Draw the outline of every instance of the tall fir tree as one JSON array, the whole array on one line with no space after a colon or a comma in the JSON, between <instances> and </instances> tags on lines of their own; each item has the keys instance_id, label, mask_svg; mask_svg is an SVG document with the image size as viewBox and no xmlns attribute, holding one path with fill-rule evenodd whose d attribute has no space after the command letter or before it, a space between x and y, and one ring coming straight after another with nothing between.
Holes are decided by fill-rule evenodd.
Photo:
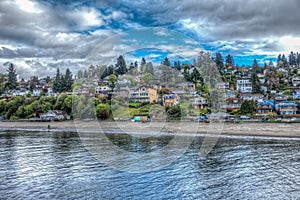
<instances>
[{"instance_id":1,"label":"tall fir tree","mask_svg":"<svg viewBox=\"0 0 300 200\"><path fill-rule=\"evenodd\" d=\"M57 68L55 79L53 83L53 92L57 93L55 92L60 92L61 88L61 76L59 68Z\"/></svg>"},{"instance_id":2,"label":"tall fir tree","mask_svg":"<svg viewBox=\"0 0 300 200\"><path fill-rule=\"evenodd\" d=\"M126 73L127 71L126 63L123 56L121 55L120 55L117 60L116 66L116 70L115 70L118 75L122 75Z\"/></svg>"},{"instance_id":3,"label":"tall fir tree","mask_svg":"<svg viewBox=\"0 0 300 200\"><path fill-rule=\"evenodd\" d=\"M261 91L260 87L260 83L257 73L260 71L259 66L256 59L255 58L252 66L251 82L252 84L252 93L260 93Z\"/></svg>"},{"instance_id":4,"label":"tall fir tree","mask_svg":"<svg viewBox=\"0 0 300 200\"><path fill-rule=\"evenodd\" d=\"M283 53L282 57L281 62L282 60L282 67L286 68L290 67L289 66L287 59Z\"/></svg>"},{"instance_id":5,"label":"tall fir tree","mask_svg":"<svg viewBox=\"0 0 300 200\"><path fill-rule=\"evenodd\" d=\"M170 66L170 62L169 58L165 57L164 61L161 63L166 66Z\"/></svg>"},{"instance_id":6,"label":"tall fir tree","mask_svg":"<svg viewBox=\"0 0 300 200\"><path fill-rule=\"evenodd\" d=\"M6 89L8 89L12 90L17 88L17 78L16 69L12 63L11 62L7 70L7 78L8 76L7 82L5 86Z\"/></svg>"},{"instance_id":7,"label":"tall fir tree","mask_svg":"<svg viewBox=\"0 0 300 200\"><path fill-rule=\"evenodd\" d=\"M222 76L225 72L224 64L224 60L221 53L219 52L216 53L215 61L219 71Z\"/></svg>"},{"instance_id":8,"label":"tall fir tree","mask_svg":"<svg viewBox=\"0 0 300 200\"><path fill-rule=\"evenodd\" d=\"M134 66L137 70L138 66L138 62L136 60L134 63Z\"/></svg>"},{"instance_id":9,"label":"tall fir tree","mask_svg":"<svg viewBox=\"0 0 300 200\"><path fill-rule=\"evenodd\" d=\"M289 56L289 65L292 66L296 66L297 64L297 58L295 52L294 54L292 50Z\"/></svg>"},{"instance_id":10,"label":"tall fir tree","mask_svg":"<svg viewBox=\"0 0 300 200\"><path fill-rule=\"evenodd\" d=\"M225 59L226 65L225 63L226 68L231 67L235 66L234 65L234 60L233 56L232 56L229 54L228 54Z\"/></svg>"},{"instance_id":11,"label":"tall fir tree","mask_svg":"<svg viewBox=\"0 0 300 200\"><path fill-rule=\"evenodd\" d=\"M65 85L64 83L65 87L64 86L63 91L71 91L73 82L72 75L72 73L69 68L67 68L65 74L64 79Z\"/></svg>"},{"instance_id":12,"label":"tall fir tree","mask_svg":"<svg viewBox=\"0 0 300 200\"><path fill-rule=\"evenodd\" d=\"M143 57L141 60L141 69L145 64L146 66L146 59Z\"/></svg>"}]
</instances>

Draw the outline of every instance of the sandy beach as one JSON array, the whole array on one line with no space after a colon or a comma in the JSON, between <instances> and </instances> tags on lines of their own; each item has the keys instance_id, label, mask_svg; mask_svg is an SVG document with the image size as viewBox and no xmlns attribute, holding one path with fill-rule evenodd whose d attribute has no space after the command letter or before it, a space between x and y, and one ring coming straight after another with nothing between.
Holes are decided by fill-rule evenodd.
<instances>
[{"instance_id":1,"label":"sandy beach","mask_svg":"<svg viewBox=\"0 0 300 200\"><path fill-rule=\"evenodd\" d=\"M70 121L54 122L24 122L2 121L0 123L0 130L32 130L63 131L82 131L97 130L101 129L107 131L114 131L121 130L139 132L143 133L146 132L151 132L155 133L159 132L172 133L194 133L201 134L205 133L212 134L256 136L286 137L291 137L300 138L300 123L251 123L247 122L237 123L207 123L185 122L157 122L139 123L127 121L77 121L68 120Z\"/></svg>"}]
</instances>

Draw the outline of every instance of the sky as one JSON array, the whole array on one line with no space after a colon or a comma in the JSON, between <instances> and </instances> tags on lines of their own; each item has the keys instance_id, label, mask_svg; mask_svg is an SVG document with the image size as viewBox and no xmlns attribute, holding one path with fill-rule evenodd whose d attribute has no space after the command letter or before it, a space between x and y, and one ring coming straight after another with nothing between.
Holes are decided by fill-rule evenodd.
<instances>
[{"instance_id":1,"label":"sky","mask_svg":"<svg viewBox=\"0 0 300 200\"><path fill-rule=\"evenodd\" d=\"M241 65L251 65L255 57L261 65L271 59L275 62L278 55L283 53L287 55L292 51L300 51L300 28L299 24L300 14L300 0L251 0L247 1L233 0L183 0L155 0L151 1L113 0L82 1L54 0L0 0L0 72L5 72L8 63L11 62L15 64L19 75L26 78L33 75L44 76L48 75L54 76L57 67L64 71L68 66L74 73L83 66L96 61L102 64L113 63L117 56L124 53L127 64L144 56L148 60L157 63L167 56L173 61L177 59L191 61L202 50L209 51L213 54L220 51L223 56L230 54L234 56L235 63Z\"/></svg>"}]
</instances>

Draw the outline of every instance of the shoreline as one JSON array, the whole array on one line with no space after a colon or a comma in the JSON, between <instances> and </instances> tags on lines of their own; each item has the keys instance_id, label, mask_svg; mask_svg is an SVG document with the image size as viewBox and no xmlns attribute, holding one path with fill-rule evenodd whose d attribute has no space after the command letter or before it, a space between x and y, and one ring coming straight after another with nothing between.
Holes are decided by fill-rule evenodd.
<instances>
[{"instance_id":1,"label":"shoreline","mask_svg":"<svg viewBox=\"0 0 300 200\"><path fill-rule=\"evenodd\" d=\"M185 135L204 136L208 134L212 136L246 136L288 138L300 138L300 123L257 123L253 122L249 123L248 122L236 123L207 123L185 122L160 122L154 121L146 123L141 123L126 121L79 121L67 120L69 121L53 122L28 122L0 121L0 131L34 131L57 132L99 132L99 128L103 132L122 133L122 130L130 132L134 134L145 134L149 135L162 134L173 135L179 133L184 136Z\"/></svg>"}]
</instances>

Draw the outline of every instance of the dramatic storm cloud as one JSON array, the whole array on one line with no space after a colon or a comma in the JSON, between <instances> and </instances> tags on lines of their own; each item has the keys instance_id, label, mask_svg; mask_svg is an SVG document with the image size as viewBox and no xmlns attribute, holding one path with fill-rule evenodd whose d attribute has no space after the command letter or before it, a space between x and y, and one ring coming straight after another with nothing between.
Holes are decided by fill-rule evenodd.
<instances>
[{"instance_id":1,"label":"dramatic storm cloud","mask_svg":"<svg viewBox=\"0 0 300 200\"><path fill-rule=\"evenodd\" d=\"M190 0L181 1L175 0L135 1L128 0L122 1L115 0L105 1L86 1L24 0L1 0L0 5L0 56L1 72L5 67L4 63L13 62L20 66L18 72L27 76L41 70L40 76L54 73L57 66L63 69L70 67L75 73L92 49L103 42L108 38L116 34L122 35L124 32L147 27L161 27L176 31L190 37L185 44L181 43L176 46L172 43L167 47L169 40L165 39L168 32L159 28L156 34L164 38L159 45L163 46L162 41L167 41L164 47L175 58L179 53L175 51L179 47L184 50L184 56L195 56L187 51L191 48L198 50L199 46L214 53L220 51L223 55L230 54L236 57L236 64L250 64L256 56L260 58L259 62L262 63L271 58L275 61L276 56L280 53L287 53L300 50L300 29L299 25L300 13L300 1L296 0L253 0L249 1L229 0L202 1ZM140 48L138 35L137 38L128 38L124 41L111 44L115 50L108 53L120 53L117 48L132 50L132 47ZM156 49L149 58L160 58ZM155 48L157 39L153 39L153 48ZM110 60L115 55L109 55Z\"/></svg>"}]
</instances>

